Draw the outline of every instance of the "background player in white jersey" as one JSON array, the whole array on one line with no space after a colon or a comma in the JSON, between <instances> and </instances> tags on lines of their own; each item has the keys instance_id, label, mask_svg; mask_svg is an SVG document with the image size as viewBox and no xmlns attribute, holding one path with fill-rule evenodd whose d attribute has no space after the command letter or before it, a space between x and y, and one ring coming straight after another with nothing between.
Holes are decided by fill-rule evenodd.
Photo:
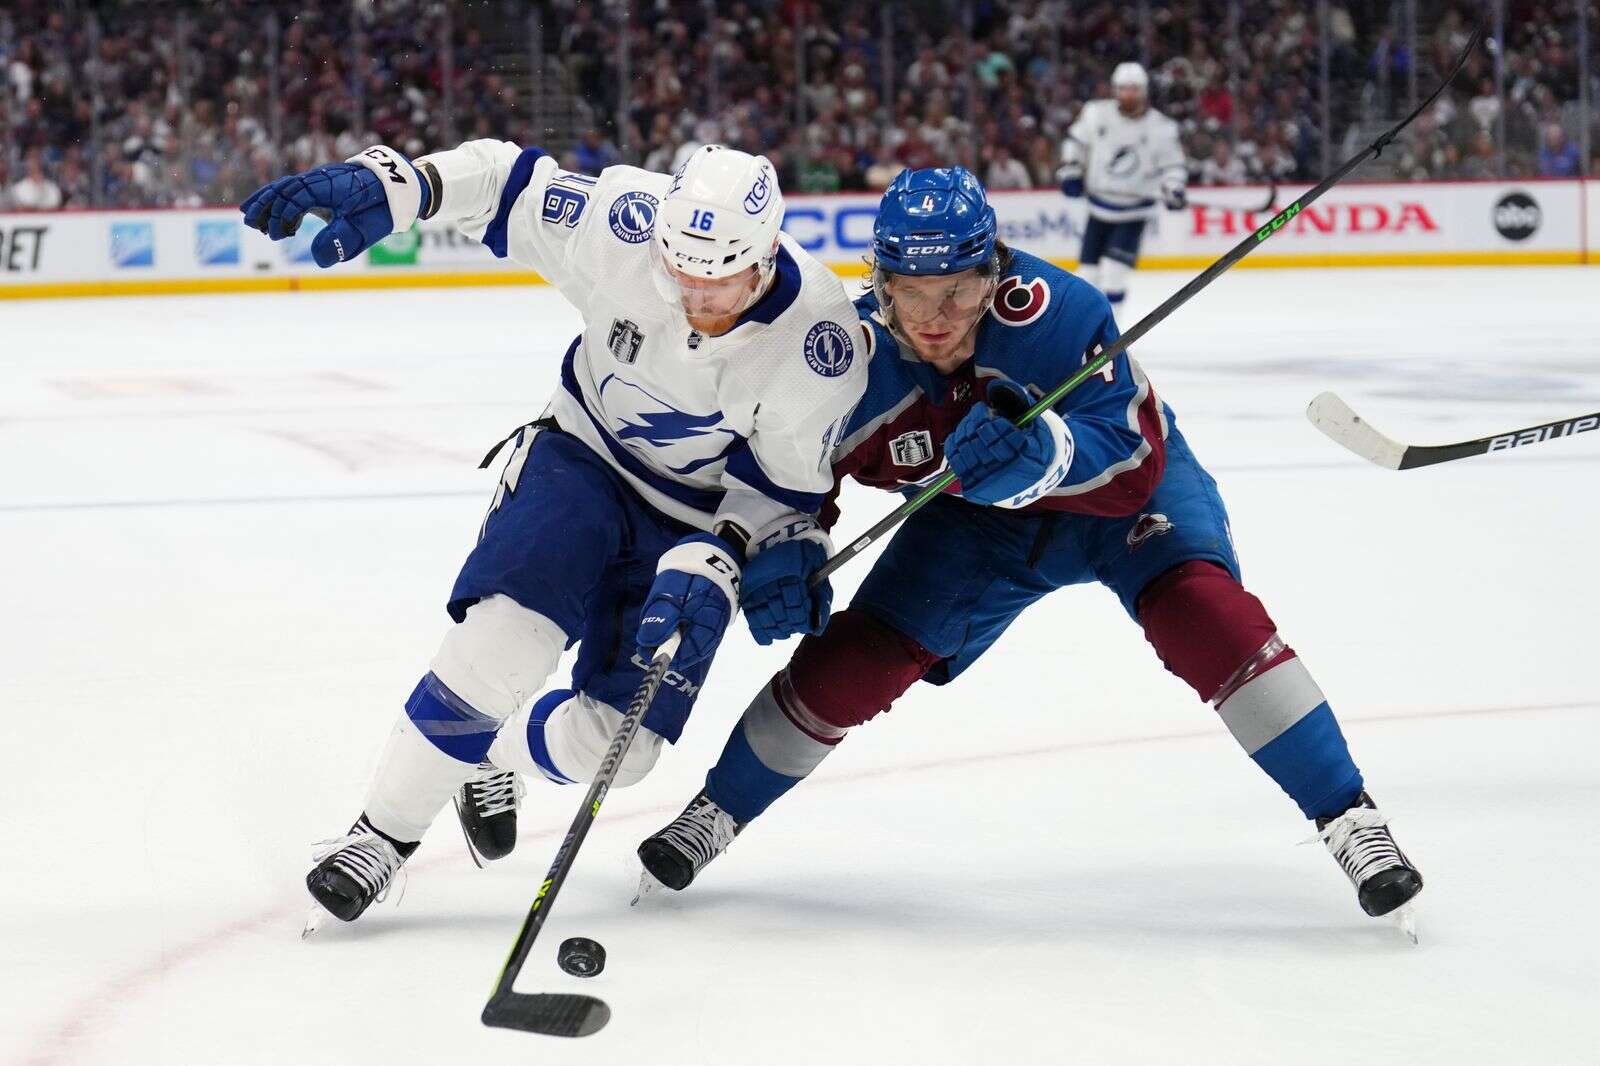
<instances>
[{"instance_id":1,"label":"background player in white jersey","mask_svg":"<svg viewBox=\"0 0 1600 1066\"><path fill-rule=\"evenodd\" d=\"M799 595L830 549L814 518L833 482L828 456L866 382L857 315L840 281L780 231L784 204L769 160L718 146L703 146L672 176L617 165L593 177L564 171L542 150L481 139L413 162L386 146L267 185L244 203L245 221L278 240L293 234L308 210L331 219L311 244L319 266L341 262L421 218L451 220L493 252L538 270L584 313L585 329L567 350L559 385L544 417L520 430L478 541L463 566L447 603L454 624L394 727L360 817L347 835L327 843L306 883L320 907L348 922L381 896L439 811L454 795L475 857L503 856L514 844L517 771L567 783L592 778L653 649L677 629L685 634L673 666L617 776L618 786L638 781L680 733L724 629L741 605L758 636L773 640L795 631L769 607ZM571 687L540 694L565 647L580 645Z\"/></svg>"},{"instance_id":2,"label":"background player in white jersey","mask_svg":"<svg viewBox=\"0 0 1600 1066\"><path fill-rule=\"evenodd\" d=\"M1071 199L1087 195L1088 218L1080 250L1078 275L1101 289L1116 310L1125 297L1128 274L1136 264L1146 222L1161 205L1173 211L1185 206L1187 172L1176 123L1149 106L1147 73L1138 63L1124 62L1116 67L1111 78L1116 99L1086 102L1063 143L1062 192Z\"/></svg>"}]
</instances>

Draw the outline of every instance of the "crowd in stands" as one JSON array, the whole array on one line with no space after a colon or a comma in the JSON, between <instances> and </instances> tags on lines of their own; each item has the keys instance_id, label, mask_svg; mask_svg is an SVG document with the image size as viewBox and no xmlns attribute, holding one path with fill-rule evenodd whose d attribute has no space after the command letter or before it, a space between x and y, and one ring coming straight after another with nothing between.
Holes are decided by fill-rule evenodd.
<instances>
[{"instance_id":1,"label":"crowd in stands","mask_svg":"<svg viewBox=\"0 0 1600 1066\"><path fill-rule=\"evenodd\" d=\"M1084 101L1109 94L1110 68L1130 57L1148 62L1153 104L1180 122L1195 183L1314 180L1434 85L1468 35L1470 3L1419 4L1427 24L1403 33L1393 0L1331 0L1325 28L1302 0L1178 0L1137 5L1105 0L896 0L871 6L837 0L632 0L625 24L617 0L545 0L539 7L546 76L579 100L589 121L561 146L565 165L592 173L619 160L668 171L698 144L715 140L771 155L788 191L881 189L901 167L961 162L996 189L1055 186L1064 134ZM0 209L234 204L270 177L345 157L379 140L413 155L477 135L548 144L549 130L533 120L526 5L467 0L211 0L207 4L10 0L0 8ZM1508 0L1501 86L1491 53L1478 50L1451 89L1418 120L1391 165L1405 179L1600 175L1600 157L1584 161L1579 57L1573 43L1579 0ZM1600 54L1587 64L1600 79ZM1600 154L1600 127L1588 139Z\"/></svg>"}]
</instances>

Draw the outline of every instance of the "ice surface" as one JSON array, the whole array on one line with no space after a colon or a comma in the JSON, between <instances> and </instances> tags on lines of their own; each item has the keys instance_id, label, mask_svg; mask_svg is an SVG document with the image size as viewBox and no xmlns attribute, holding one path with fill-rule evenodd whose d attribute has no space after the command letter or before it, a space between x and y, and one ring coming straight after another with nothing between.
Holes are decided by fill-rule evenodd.
<instances>
[{"instance_id":1,"label":"ice surface","mask_svg":"<svg viewBox=\"0 0 1600 1066\"><path fill-rule=\"evenodd\" d=\"M789 653L731 634L685 737L644 784L612 795L518 987L603 995L616 1012L605 1032L577 1043L482 1028L478 1013L580 793L533 782L515 856L478 871L446 811L416 857L403 901L300 942L308 846L349 825L388 726L449 624L440 606L494 486L475 460L507 430L541 412L576 316L549 288L0 303L0 546L3 582L0 772L0 1063L99 1064L786 1063L1587 1063L1599 1060L1600 686L1595 681L1599 435L1403 474L1374 469L1320 437L1301 412L1326 387L1406 441L1455 440L1600 408L1600 274L1582 269L1234 272L1161 326L1137 352L1227 496L1247 578L1332 698L1372 790L1425 875L1418 947L1365 916L1323 848L1294 847L1308 827L1098 588L1062 591L1033 610L956 686L917 688L751 828L691 891L633 907L632 847L689 799L747 700ZM585 983L555 968L555 945L578 933L606 944L608 970ZM864 530L893 501L860 488L846 492L843 534ZM1138 274L1135 314L1186 279ZM840 573L841 603L866 567Z\"/></svg>"}]
</instances>

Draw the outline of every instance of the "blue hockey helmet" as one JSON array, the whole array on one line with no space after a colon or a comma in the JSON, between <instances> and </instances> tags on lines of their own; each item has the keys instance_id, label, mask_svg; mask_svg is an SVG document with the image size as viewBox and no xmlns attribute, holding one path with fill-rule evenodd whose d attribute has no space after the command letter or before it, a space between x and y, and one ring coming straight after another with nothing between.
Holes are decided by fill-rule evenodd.
<instances>
[{"instance_id":1,"label":"blue hockey helmet","mask_svg":"<svg viewBox=\"0 0 1600 1066\"><path fill-rule=\"evenodd\" d=\"M877 268L890 274L941 275L957 273L976 267L986 267L993 261L997 237L997 218L978 179L962 166L901 171L884 193L874 225L873 248Z\"/></svg>"}]
</instances>

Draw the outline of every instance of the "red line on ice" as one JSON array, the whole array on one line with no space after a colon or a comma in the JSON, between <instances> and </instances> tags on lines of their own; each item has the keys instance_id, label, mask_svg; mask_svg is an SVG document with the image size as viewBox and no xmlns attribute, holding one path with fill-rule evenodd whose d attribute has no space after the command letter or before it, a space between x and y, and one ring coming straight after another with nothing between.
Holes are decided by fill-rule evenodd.
<instances>
[{"instance_id":1,"label":"red line on ice","mask_svg":"<svg viewBox=\"0 0 1600 1066\"><path fill-rule=\"evenodd\" d=\"M191 939L79 995L63 1014L41 1035L31 1053L26 1052L21 1066L64 1066L78 1045L95 1038L98 1023L108 1021L127 1001L159 984L166 975L220 950L242 936L288 922L307 911L309 902L298 899L267 909ZM818 779L811 787L846 784L889 776L1072 752L1221 737L1215 724L1211 729L1119 738L1069 742L1043 747L993 752L886 767ZM1533 705L1416 710L1341 719L1343 725L1410 720L1469 717L1588 709L1600 706L1592 701ZM677 804L637 811L611 819L617 822L659 817L677 811ZM531 834L523 839L554 837L562 830L553 828ZM441 858L419 863L416 869L426 869L445 860Z\"/></svg>"}]
</instances>

